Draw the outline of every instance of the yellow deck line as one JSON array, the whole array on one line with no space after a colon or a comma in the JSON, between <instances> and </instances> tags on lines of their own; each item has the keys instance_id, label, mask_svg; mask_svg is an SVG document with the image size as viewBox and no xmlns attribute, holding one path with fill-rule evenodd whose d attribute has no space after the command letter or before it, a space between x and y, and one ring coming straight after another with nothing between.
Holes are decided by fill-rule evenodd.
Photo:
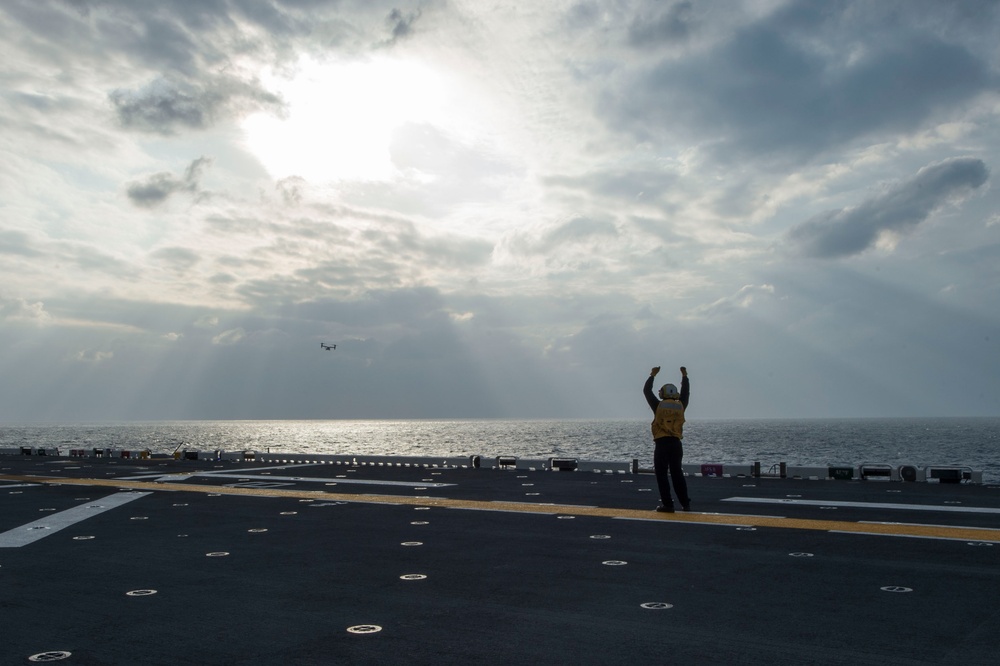
<instances>
[{"instance_id":1,"label":"yellow deck line","mask_svg":"<svg viewBox=\"0 0 1000 666\"><path fill-rule=\"evenodd\" d=\"M697 513L658 513L646 510L498 501L487 501L390 495L334 493L322 491L284 490L269 488L252 488L106 479L62 478L10 475L0 475L2 480L62 485L94 486L149 491L191 492L241 496L272 497L451 508L475 510L600 517L727 525L844 532L862 534L930 538L1000 543L1000 530L984 528L907 524L863 523L843 521L726 514L720 515Z\"/></svg>"}]
</instances>

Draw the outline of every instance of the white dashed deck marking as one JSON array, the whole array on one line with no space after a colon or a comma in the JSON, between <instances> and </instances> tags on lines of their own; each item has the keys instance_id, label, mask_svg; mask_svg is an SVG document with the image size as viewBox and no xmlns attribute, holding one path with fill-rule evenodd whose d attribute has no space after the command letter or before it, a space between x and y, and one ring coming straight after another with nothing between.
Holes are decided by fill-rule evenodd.
<instances>
[{"instance_id":1,"label":"white dashed deck marking","mask_svg":"<svg viewBox=\"0 0 1000 666\"><path fill-rule=\"evenodd\" d=\"M151 494L150 492L136 492L130 491L117 493L82 505L53 514L27 524L12 529L0 534L0 547L20 547L34 542L87 519Z\"/></svg>"}]
</instances>

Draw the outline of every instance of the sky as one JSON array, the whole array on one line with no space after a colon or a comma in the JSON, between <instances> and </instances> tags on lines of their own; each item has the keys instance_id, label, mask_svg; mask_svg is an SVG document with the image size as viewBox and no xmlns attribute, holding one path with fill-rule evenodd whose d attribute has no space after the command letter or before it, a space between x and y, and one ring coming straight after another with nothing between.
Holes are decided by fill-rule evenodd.
<instances>
[{"instance_id":1,"label":"sky","mask_svg":"<svg viewBox=\"0 0 1000 666\"><path fill-rule=\"evenodd\" d=\"M1000 40L1000 2L992 1L605 0L497 1L468 0L3 0L0 17L0 423L187 419L649 418L641 388L652 366L663 366L656 383L692 378L688 419L1000 416Z\"/></svg>"}]
</instances>

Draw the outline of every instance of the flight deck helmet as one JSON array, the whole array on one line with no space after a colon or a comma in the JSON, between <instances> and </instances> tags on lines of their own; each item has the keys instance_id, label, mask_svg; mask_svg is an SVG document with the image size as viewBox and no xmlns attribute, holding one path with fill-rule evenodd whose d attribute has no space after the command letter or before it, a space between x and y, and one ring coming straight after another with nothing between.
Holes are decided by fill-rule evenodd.
<instances>
[{"instance_id":1,"label":"flight deck helmet","mask_svg":"<svg viewBox=\"0 0 1000 666\"><path fill-rule=\"evenodd\" d=\"M661 400L666 400L668 399L675 400L679 399L680 395L676 385L669 383L662 386L659 391L659 396Z\"/></svg>"}]
</instances>

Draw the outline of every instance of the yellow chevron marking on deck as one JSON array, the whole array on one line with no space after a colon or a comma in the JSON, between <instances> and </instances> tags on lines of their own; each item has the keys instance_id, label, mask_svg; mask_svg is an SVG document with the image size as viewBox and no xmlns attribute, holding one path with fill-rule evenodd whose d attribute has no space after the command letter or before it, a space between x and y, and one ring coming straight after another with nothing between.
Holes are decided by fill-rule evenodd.
<instances>
[{"instance_id":1,"label":"yellow chevron marking on deck","mask_svg":"<svg viewBox=\"0 0 1000 666\"><path fill-rule=\"evenodd\" d=\"M496 501L486 501L389 495L333 493L323 491L285 490L270 488L253 488L107 479L61 478L9 475L0 475L3 480L61 485L96 486L148 491L189 492L242 496L285 498L417 506L557 515L568 515L686 523L845 532L862 534L930 538L1000 543L1000 529L885 523L864 523L843 521L726 514L720 515L697 513L657 513L650 510Z\"/></svg>"}]
</instances>

